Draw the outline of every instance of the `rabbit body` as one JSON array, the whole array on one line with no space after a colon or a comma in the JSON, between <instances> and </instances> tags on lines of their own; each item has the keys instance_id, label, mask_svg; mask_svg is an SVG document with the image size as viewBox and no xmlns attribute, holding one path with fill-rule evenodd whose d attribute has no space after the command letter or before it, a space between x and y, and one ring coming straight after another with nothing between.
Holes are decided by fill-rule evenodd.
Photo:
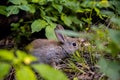
<instances>
[{"instance_id":1,"label":"rabbit body","mask_svg":"<svg viewBox=\"0 0 120 80\"><path fill-rule=\"evenodd\" d=\"M62 59L69 56L69 54L75 53L73 52L76 50L78 50L78 45L75 45L73 48L73 42L74 44L78 43L77 40L73 39L70 39L70 41L68 41L68 42L64 44L65 43L62 43L55 41L44 39L36 39L36 40L31 43L31 44L33 47L34 48L30 51L33 55L37 57L40 63L54 64L53 63L53 62L57 63L61 62ZM74 41L71 42L71 40L74 40Z\"/></svg>"},{"instance_id":2,"label":"rabbit body","mask_svg":"<svg viewBox=\"0 0 120 80\"><path fill-rule=\"evenodd\" d=\"M37 39L31 42L31 44L33 48L34 49L30 50L30 54L31 53L39 59L37 60L41 63L52 64L61 62L62 59L69 56L69 55L73 53L77 50L78 50L80 41L78 38L73 38L65 36L57 32L56 30L58 30L62 28L63 31L63 27L61 25L57 25L56 29L55 27L55 32L56 36L58 39L58 41L43 39Z\"/></svg>"}]
</instances>

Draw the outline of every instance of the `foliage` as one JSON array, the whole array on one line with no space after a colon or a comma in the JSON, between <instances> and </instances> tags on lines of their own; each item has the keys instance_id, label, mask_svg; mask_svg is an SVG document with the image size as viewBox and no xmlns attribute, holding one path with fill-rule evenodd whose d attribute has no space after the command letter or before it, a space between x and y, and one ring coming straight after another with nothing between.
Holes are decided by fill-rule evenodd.
<instances>
[{"instance_id":1,"label":"foliage","mask_svg":"<svg viewBox=\"0 0 120 80\"><path fill-rule=\"evenodd\" d=\"M12 4L8 6L4 6L6 5L0 7L0 14L5 15L8 17L12 15L17 15L22 13L19 12L25 11L26 13L30 13L30 15L33 15L33 18L30 17L31 19L27 21L25 21L24 17L21 23L23 24L18 26L14 31L16 30L17 32L22 34L21 36L25 36L27 35L29 36L31 34L24 34L25 32L31 32L25 28L26 27L30 28L31 26L31 31L32 33L42 31L40 30L44 28L46 29L45 33L47 38L49 39L53 38L54 39L56 38L53 36L48 36L49 33L52 34L54 33L53 30L54 29L56 25L55 24L57 23L62 24L66 24L64 25L75 30L80 29L78 30L83 30L84 28L89 27L92 23L92 17L94 17L91 13L95 11L94 16L95 14L98 18L103 19L104 17L103 12L101 12L101 8L108 7L109 7L109 5L108 1L98 1L100 2L94 1L88 1L66 0L62 0L58 1L54 0L18 0L20 1L14 0L8 0L8 3ZM19 31L17 31L19 27L23 27L21 28L25 31L24 33L22 33ZM52 29L51 32L47 29ZM87 24L88 24L88 26L84 26ZM77 27L72 27L75 26Z\"/></svg>"},{"instance_id":2,"label":"foliage","mask_svg":"<svg viewBox=\"0 0 120 80\"><path fill-rule=\"evenodd\" d=\"M12 22L11 25L11 30L15 33L19 33L13 35L16 37L16 41L20 42L21 35L27 37L28 39L30 35L43 29L45 29L45 36L49 39L56 39L54 33L54 29L57 23L64 25L65 27L73 30L78 31L84 30L86 32L84 33L79 33L67 30L66 32L59 31L70 36L81 37L89 38L91 45L88 51L91 55L93 55L99 59L98 64L100 68L100 71L106 75L109 79L116 80L120 79L120 67L119 69L120 64L119 63L120 59L119 55L120 51L120 22L120 1L114 0L109 0L111 1L105 0L54 0L8 0L8 5L0 5L0 14L9 17L13 15L18 15L18 16L22 14L22 12L29 13L29 18L27 21L24 17L20 17L18 21L16 22ZM14 53L14 51L0 50L0 79L2 79L8 74L11 67L14 67L16 72L15 71L15 76L17 80L25 79L26 80L36 80L36 76L32 69L32 68L36 70L43 78L52 80L50 76L52 76L56 73L55 80L56 80L60 77L64 78L63 79L63 80L67 80L66 76L64 74L59 71L55 70L50 67L49 66L36 64L37 65L30 65L30 63L36 59L33 57L19 50ZM75 59L84 63L85 63L82 57L80 56L75 58ZM71 63L72 67L76 70L79 70L75 65ZM96 54L101 56L99 58L95 56ZM48 74L43 71L51 71L48 73ZM107 59L106 55L111 57ZM52 73L49 73L53 71L53 75Z\"/></svg>"},{"instance_id":3,"label":"foliage","mask_svg":"<svg viewBox=\"0 0 120 80\"><path fill-rule=\"evenodd\" d=\"M1 62L0 63L0 71L1 71L0 75L0 79L3 80L6 74L8 74L9 70L11 66L8 64Z\"/></svg>"},{"instance_id":4,"label":"foliage","mask_svg":"<svg viewBox=\"0 0 120 80\"><path fill-rule=\"evenodd\" d=\"M64 80L68 80L66 76L60 71L54 69L47 65L39 64L30 64L34 61L36 61L36 58L30 55L25 53L25 52L18 50L15 52L15 55L13 51L4 50L0 50L0 69L1 73L0 74L0 79L3 80L4 78L9 72L12 67L15 69L15 78L18 80L37 80L37 78L33 70L33 69L37 71L38 71L39 75L42 75L42 77L48 80L58 80L60 79ZM56 75L56 76L53 75L57 74ZM54 77L51 77L52 76Z\"/></svg>"},{"instance_id":5,"label":"foliage","mask_svg":"<svg viewBox=\"0 0 120 80\"><path fill-rule=\"evenodd\" d=\"M49 66L44 64L34 64L36 65L32 65L35 70L43 77L47 80L68 80L66 76L65 77L65 73L64 75L61 71L56 70Z\"/></svg>"}]
</instances>

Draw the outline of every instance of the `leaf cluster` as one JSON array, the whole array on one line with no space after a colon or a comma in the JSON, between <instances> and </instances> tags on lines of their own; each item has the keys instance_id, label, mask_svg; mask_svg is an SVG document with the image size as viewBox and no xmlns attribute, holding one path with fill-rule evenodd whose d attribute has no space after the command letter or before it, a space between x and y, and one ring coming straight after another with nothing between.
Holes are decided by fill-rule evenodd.
<instances>
[{"instance_id":1,"label":"leaf cluster","mask_svg":"<svg viewBox=\"0 0 120 80\"><path fill-rule=\"evenodd\" d=\"M37 60L36 58L31 55L28 54L22 51L18 50L16 52L5 50L0 50L0 72L1 70L0 76L0 80L3 80L5 76L9 73L10 70L14 68L15 70L14 75L17 80L36 80L38 79L35 73L35 71L45 79L50 80L60 80L58 79L64 80L68 80L65 74L64 74L60 71L56 70L53 68L47 65L41 64L31 64L32 62ZM57 76L54 76L55 75Z\"/></svg>"},{"instance_id":2,"label":"leaf cluster","mask_svg":"<svg viewBox=\"0 0 120 80\"><path fill-rule=\"evenodd\" d=\"M15 30L11 29L14 31L18 33L21 33L19 34L21 37L21 34L24 36L30 36L30 34L41 31L43 29L45 29L45 36L49 39L55 39L54 30L56 24L61 24L67 27L77 31L82 30L86 29L84 28L89 28L92 23L93 23L94 19L93 17L98 17L96 18L103 20L105 16L101 10L103 8L111 7L109 6L111 5L107 2L109 1L92 1L86 0L88 1L80 0L82 1L74 0L62 0L58 1L54 0L18 0L8 0L8 2L7 3L11 4L7 6L5 5L1 5L0 8L0 14L8 17L12 15L23 15L24 17L24 13L20 13L23 12L30 13L29 20L26 21L22 16L22 21L20 18L19 21L16 23L20 25L16 25L19 26L13 29ZM18 30L21 26L22 28L19 32ZM52 34L53 34L53 36L49 35ZM28 32L30 33L25 33ZM13 26L12 24L11 26ZM26 28L27 26L27 30ZM24 29L24 33L23 31ZM89 26L86 26L87 25Z\"/></svg>"}]
</instances>

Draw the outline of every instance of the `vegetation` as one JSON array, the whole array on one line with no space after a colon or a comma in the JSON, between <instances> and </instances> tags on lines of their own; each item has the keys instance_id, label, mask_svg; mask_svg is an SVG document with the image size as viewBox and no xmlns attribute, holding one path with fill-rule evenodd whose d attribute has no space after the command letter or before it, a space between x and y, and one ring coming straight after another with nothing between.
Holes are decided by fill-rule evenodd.
<instances>
[{"instance_id":1,"label":"vegetation","mask_svg":"<svg viewBox=\"0 0 120 80\"><path fill-rule=\"evenodd\" d=\"M119 80L120 78L120 62L119 64L120 58L120 23L120 5L119 7L120 1L118 0L109 0L111 1L105 0L51 0L5 0L7 1L1 0L0 7L0 17L1 17L0 21L1 29L5 28L6 26L5 31L9 31L6 29L10 29L11 32L8 36L12 37L13 42L13 46L11 48L5 47L3 47L5 48L0 50L0 79L2 80L6 79L7 80L8 75L12 74L16 80L39 80L43 79L48 80L67 80L69 79L74 80L85 79L87 74L87 78L89 78L89 74L93 75L97 74L97 79L102 80L109 80L107 79L115 80ZM62 63L62 68L59 70L54 69L47 65L40 64L36 63L37 64L30 64L34 61L36 61L36 58L29 54L23 51L26 44L35 38L40 37L38 36L32 36L35 34L42 36L42 35L38 33L43 31L41 30L45 30L45 33L43 33L47 39L56 39L54 32L54 27L55 29L56 24L60 24L64 26L67 30L63 33L71 36L78 37L86 38L87 40L86 44L89 43L90 45L86 47L81 47L80 51L77 51L76 54L65 60L68 63L63 63L67 66L64 66ZM24 38L28 40L24 43L22 41L23 37ZM2 42L5 38L4 36L0 41L1 46ZM6 42L4 42L4 46L6 46ZM69 75L73 75L71 79ZM9 76L9 80L13 80ZM3 34L0 34L0 36L5 33L3 30ZM73 73L76 75L70 74L68 73ZM5 19L2 18L5 17ZM3 21L6 20L5 22ZM9 41L8 44L10 43ZM96 78L91 78L94 79Z\"/></svg>"}]
</instances>

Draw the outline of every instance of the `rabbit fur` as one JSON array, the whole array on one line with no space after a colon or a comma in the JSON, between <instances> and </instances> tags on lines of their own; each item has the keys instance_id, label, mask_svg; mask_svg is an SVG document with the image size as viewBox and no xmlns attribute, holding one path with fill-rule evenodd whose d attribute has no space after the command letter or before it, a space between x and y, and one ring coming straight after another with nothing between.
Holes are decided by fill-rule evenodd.
<instances>
[{"instance_id":1,"label":"rabbit fur","mask_svg":"<svg viewBox=\"0 0 120 80\"><path fill-rule=\"evenodd\" d=\"M66 36L61 33L58 32L58 30L64 30L64 29L59 23L54 30L57 38L58 40L58 41L43 39L37 39L31 42L32 48L29 52L33 54L33 55L37 57L39 62L42 63L53 65L56 63L57 63L61 62L63 58L67 57L71 54L73 54L77 49L78 51L79 47L84 40L79 38L73 38Z\"/></svg>"}]
</instances>

